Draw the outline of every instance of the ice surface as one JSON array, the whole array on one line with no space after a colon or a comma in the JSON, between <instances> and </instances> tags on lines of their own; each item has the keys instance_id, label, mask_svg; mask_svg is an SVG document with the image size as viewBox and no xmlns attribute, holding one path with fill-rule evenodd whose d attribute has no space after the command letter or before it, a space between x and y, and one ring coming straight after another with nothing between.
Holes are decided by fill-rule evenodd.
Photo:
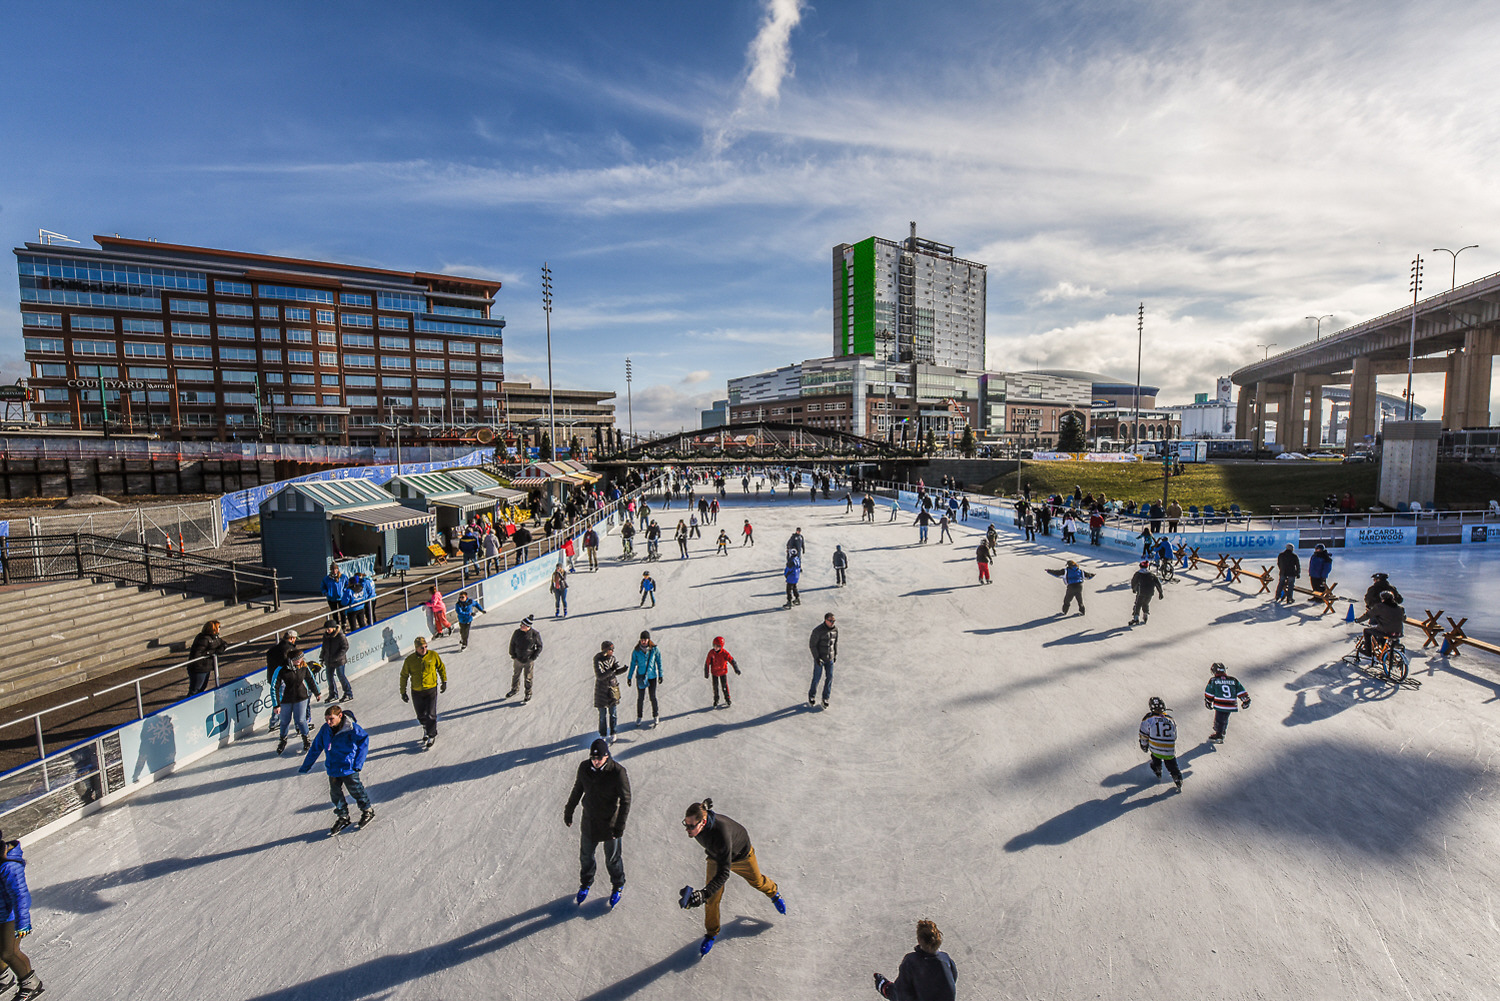
<instances>
[{"instance_id":1,"label":"ice surface","mask_svg":"<svg viewBox=\"0 0 1500 1001\"><path fill-rule=\"evenodd\" d=\"M325 838L332 815L321 770L306 776L263 735L233 746L27 850L36 931L25 947L58 998L318 999L816 999L869 996L872 970L893 976L920 917L936 919L958 966L960 998L1493 998L1500 965L1494 950L1498 808L1492 784L1500 662L1475 654L1453 663L1415 658L1421 690L1391 690L1339 665L1356 627L1198 581L1174 583L1146 626L1128 628L1130 563L1089 561L1088 616L1061 619L1060 547L1003 538L993 586L978 587L972 555L980 533L960 524L957 544L918 546L910 523L862 525L838 503L740 509L731 502L684 563L664 543L658 608L636 609L640 564L617 564L614 538L603 570L572 577L570 617L555 621L543 590L479 618L470 650L438 640L450 677L437 747L418 753L416 721L397 696L394 664L362 679L352 708L374 736L365 778L380 814L370 828ZM562 805L595 727L590 658L605 637L627 652L642 627L652 629L665 657L662 727L638 732L628 689L617 757L629 768L636 797L625 839L626 897L611 914L603 865L589 902L577 908L577 829L562 826ZM702 912L678 909L678 889L704 881L704 855L678 825L686 804L704 796L749 828L763 871L782 886L788 915L732 876L724 900L724 936L708 958L698 959ZM1148 696L1160 694L1176 709L1186 790L1154 784L1134 735ZM826 609L837 613L842 642L830 711L807 711L808 634ZM1214 750L1200 695L1212 660L1223 659L1255 697ZM534 611L546 643L531 705L502 700L511 676L505 647L516 620ZM734 709L714 711L702 661L714 635L723 635L745 674L731 677ZM796 524L807 536L802 606L783 612L782 543ZM1443 594L1449 579L1382 553L1378 557L1408 595ZM1495 578L1466 568L1461 606L1494 608ZM850 552L849 588L833 590L833 544ZM719 526L737 540L727 559L712 554ZM751 517L759 545L740 549L737 527ZM1355 561L1336 554L1335 580L1355 580Z\"/></svg>"}]
</instances>

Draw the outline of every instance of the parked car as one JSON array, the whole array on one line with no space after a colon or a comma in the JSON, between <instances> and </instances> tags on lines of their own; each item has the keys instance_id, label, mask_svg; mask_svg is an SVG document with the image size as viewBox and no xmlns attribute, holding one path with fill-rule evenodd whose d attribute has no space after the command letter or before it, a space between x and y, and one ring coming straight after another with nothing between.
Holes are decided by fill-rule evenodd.
<instances>
[{"instance_id":1,"label":"parked car","mask_svg":"<svg viewBox=\"0 0 1500 1001\"><path fill-rule=\"evenodd\" d=\"M1342 462L1346 464L1355 463L1367 463L1373 461L1371 454L1367 452L1353 452L1343 457Z\"/></svg>"},{"instance_id":2,"label":"parked car","mask_svg":"<svg viewBox=\"0 0 1500 1001\"><path fill-rule=\"evenodd\" d=\"M1277 455L1277 459L1282 460L1307 460L1309 457L1303 453L1290 451L1284 451Z\"/></svg>"}]
</instances>

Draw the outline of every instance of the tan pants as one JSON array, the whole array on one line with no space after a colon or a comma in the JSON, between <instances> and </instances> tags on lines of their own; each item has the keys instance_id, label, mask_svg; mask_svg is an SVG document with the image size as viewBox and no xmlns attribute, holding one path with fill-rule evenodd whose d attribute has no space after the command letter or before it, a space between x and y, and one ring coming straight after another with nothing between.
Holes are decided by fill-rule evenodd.
<instances>
[{"instance_id":1,"label":"tan pants","mask_svg":"<svg viewBox=\"0 0 1500 1001\"><path fill-rule=\"evenodd\" d=\"M753 846L745 858L731 863L731 872L742 877L755 889L763 893L769 898L774 898L778 891L775 882L764 876L759 870ZM708 936L717 936L720 930L720 903L724 890L723 886L705 903L705 928ZM710 858L707 863L707 881L712 881L718 871L718 864Z\"/></svg>"}]
</instances>

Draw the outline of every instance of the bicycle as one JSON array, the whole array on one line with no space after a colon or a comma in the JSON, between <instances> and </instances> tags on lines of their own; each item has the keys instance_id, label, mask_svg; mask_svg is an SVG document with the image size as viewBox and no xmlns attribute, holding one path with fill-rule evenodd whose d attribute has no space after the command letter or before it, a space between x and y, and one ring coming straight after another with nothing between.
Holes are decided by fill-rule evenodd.
<instances>
[{"instance_id":1,"label":"bicycle","mask_svg":"<svg viewBox=\"0 0 1500 1001\"><path fill-rule=\"evenodd\" d=\"M1157 561L1154 571L1162 583L1170 583L1174 581L1176 577L1173 559L1165 558Z\"/></svg>"},{"instance_id":2,"label":"bicycle","mask_svg":"<svg viewBox=\"0 0 1500 1001\"><path fill-rule=\"evenodd\" d=\"M1366 640L1362 637L1357 641L1354 650L1343 659L1360 670L1366 670L1361 665L1362 659L1368 659L1370 672L1377 672L1386 680L1396 684L1405 682L1409 672L1410 658L1399 636L1388 636L1374 641L1373 649L1367 647Z\"/></svg>"}]
</instances>

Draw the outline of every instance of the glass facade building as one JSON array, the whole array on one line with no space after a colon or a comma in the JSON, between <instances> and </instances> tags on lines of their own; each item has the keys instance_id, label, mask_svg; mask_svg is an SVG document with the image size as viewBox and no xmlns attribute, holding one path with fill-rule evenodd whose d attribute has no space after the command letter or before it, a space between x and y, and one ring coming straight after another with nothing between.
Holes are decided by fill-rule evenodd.
<instances>
[{"instance_id":1,"label":"glass facade building","mask_svg":"<svg viewBox=\"0 0 1500 1001\"><path fill-rule=\"evenodd\" d=\"M503 419L503 318L492 313L500 282L433 273L404 272L96 235L97 249L29 243L16 249L24 340L35 417L49 428L143 432L189 440L261 440L313 444L385 444L387 435L377 425L394 422L489 425Z\"/></svg>"}]
</instances>

